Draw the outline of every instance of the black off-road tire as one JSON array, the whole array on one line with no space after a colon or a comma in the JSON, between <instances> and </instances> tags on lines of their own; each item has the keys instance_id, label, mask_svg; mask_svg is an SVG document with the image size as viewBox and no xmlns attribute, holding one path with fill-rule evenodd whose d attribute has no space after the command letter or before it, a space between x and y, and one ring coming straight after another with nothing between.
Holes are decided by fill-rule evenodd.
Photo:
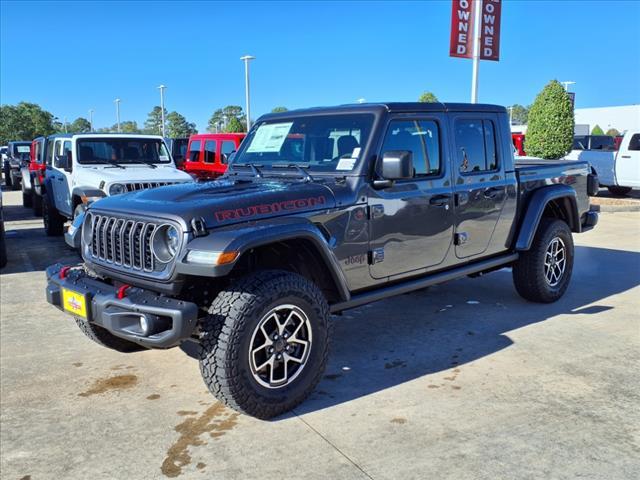
<instances>
[{"instance_id":1,"label":"black off-road tire","mask_svg":"<svg viewBox=\"0 0 640 480\"><path fill-rule=\"evenodd\" d=\"M7 255L6 240L5 233L4 222L0 220L0 268L4 268L8 261Z\"/></svg>"},{"instance_id":2,"label":"black off-road tire","mask_svg":"<svg viewBox=\"0 0 640 480\"><path fill-rule=\"evenodd\" d=\"M12 187L12 181L10 173L10 168L9 168L6 166L3 167L4 182L6 187Z\"/></svg>"},{"instance_id":3,"label":"black off-road tire","mask_svg":"<svg viewBox=\"0 0 640 480\"><path fill-rule=\"evenodd\" d=\"M530 301L540 303L553 303L562 297L568 287L571 277L574 259L574 246L571 231L564 221L551 218L542 218L532 244L530 250L521 253L519 259L513 266L513 279L515 287L520 296ZM566 253L566 263L564 271L557 284L552 286L545 278L545 259L549 245L556 237L562 240Z\"/></svg>"},{"instance_id":4,"label":"black off-road tire","mask_svg":"<svg viewBox=\"0 0 640 480\"><path fill-rule=\"evenodd\" d=\"M220 292L211 304L208 315L201 324L200 370L205 383L213 395L226 405L240 412L262 419L268 419L289 411L305 400L320 380L325 369L328 356L331 333L331 324L328 304L320 289L306 278L294 273L274 270L253 273L235 282ZM259 384L253 376L249 363L249 355L251 336L265 314L277 305L294 305L302 310L309 319L312 335L312 341L307 361L297 377L287 385L273 389Z\"/></svg>"},{"instance_id":5,"label":"black off-road tire","mask_svg":"<svg viewBox=\"0 0 640 480\"><path fill-rule=\"evenodd\" d=\"M32 192L25 192L24 187L23 185L22 190L22 201L23 207L27 208L31 208L32 206Z\"/></svg>"},{"instance_id":6,"label":"black off-road tire","mask_svg":"<svg viewBox=\"0 0 640 480\"><path fill-rule=\"evenodd\" d=\"M22 182L21 181L19 178L16 178L10 175L11 181L11 189L15 191L19 190L21 187Z\"/></svg>"},{"instance_id":7,"label":"black off-road tire","mask_svg":"<svg viewBox=\"0 0 640 480\"><path fill-rule=\"evenodd\" d=\"M631 192L632 188L630 187L612 186L608 186L607 188L610 193L615 196L625 196L629 193Z\"/></svg>"},{"instance_id":8,"label":"black off-road tire","mask_svg":"<svg viewBox=\"0 0 640 480\"><path fill-rule=\"evenodd\" d=\"M38 217L42 216L43 212L43 208L42 199L43 197L32 191L32 206L34 215Z\"/></svg>"},{"instance_id":9,"label":"black off-road tire","mask_svg":"<svg viewBox=\"0 0 640 480\"><path fill-rule=\"evenodd\" d=\"M76 323L80 329L89 339L102 346L122 353L129 353L146 350L146 348L137 344L115 336L103 328L87 321L83 319L75 318Z\"/></svg>"},{"instance_id":10,"label":"black off-road tire","mask_svg":"<svg viewBox=\"0 0 640 480\"><path fill-rule=\"evenodd\" d=\"M55 206L51 205L46 194L43 198L43 220L45 232L47 236L63 236L65 219L60 215Z\"/></svg>"}]
</instances>

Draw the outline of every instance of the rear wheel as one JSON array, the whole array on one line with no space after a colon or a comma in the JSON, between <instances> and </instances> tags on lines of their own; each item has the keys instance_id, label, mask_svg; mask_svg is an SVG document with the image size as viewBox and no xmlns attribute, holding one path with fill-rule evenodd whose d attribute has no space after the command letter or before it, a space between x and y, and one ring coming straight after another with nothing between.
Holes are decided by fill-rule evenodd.
<instances>
[{"instance_id":1,"label":"rear wheel","mask_svg":"<svg viewBox=\"0 0 640 480\"><path fill-rule=\"evenodd\" d=\"M265 271L250 274L219 293L209 309L209 314L202 323L200 367L203 378L210 391L222 402L234 409L259 418L267 419L289 411L303 401L317 385L326 366L330 336L329 307L319 288L302 276L285 271Z\"/></svg>"},{"instance_id":2,"label":"rear wheel","mask_svg":"<svg viewBox=\"0 0 640 480\"><path fill-rule=\"evenodd\" d=\"M32 192L27 192L25 191L24 182L20 182L23 183L22 188L22 201L23 207L30 208L32 207Z\"/></svg>"},{"instance_id":3,"label":"rear wheel","mask_svg":"<svg viewBox=\"0 0 640 480\"><path fill-rule=\"evenodd\" d=\"M4 180L6 186L8 187L12 187L12 181L10 173L10 169L8 166L4 166L3 168Z\"/></svg>"},{"instance_id":4,"label":"rear wheel","mask_svg":"<svg viewBox=\"0 0 640 480\"><path fill-rule=\"evenodd\" d=\"M62 217L54 206L50 204L50 203L46 194L43 198L43 220L45 231L47 236L61 236L64 232L64 217Z\"/></svg>"},{"instance_id":5,"label":"rear wheel","mask_svg":"<svg viewBox=\"0 0 640 480\"><path fill-rule=\"evenodd\" d=\"M532 244L530 250L521 253L519 260L513 265L513 278L516 290L524 298L533 302L548 303L554 302L563 296L569 284L572 272L574 255L574 247L571 232L567 224L559 219L543 218L540 223Z\"/></svg>"},{"instance_id":6,"label":"rear wheel","mask_svg":"<svg viewBox=\"0 0 640 480\"><path fill-rule=\"evenodd\" d=\"M0 219L0 268L4 268L6 265L8 260L7 256L6 241L5 235L4 222Z\"/></svg>"},{"instance_id":7,"label":"rear wheel","mask_svg":"<svg viewBox=\"0 0 640 480\"><path fill-rule=\"evenodd\" d=\"M632 188L631 187L611 186L607 187L607 188L612 195L617 196L626 196L627 194L631 192Z\"/></svg>"},{"instance_id":8,"label":"rear wheel","mask_svg":"<svg viewBox=\"0 0 640 480\"><path fill-rule=\"evenodd\" d=\"M21 188L21 183L22 183L20 179L10 174L11 182L11 189L15 191Z\"/></svg>"},{"instance_id":9,"label":"rear wheel","mask_svg":"<svg viewBox=\"0 0 640 480\"><path fill-rule=\"evenodd\" d=\"M32 191L32 202L33 212L35 216L42 216L42 211L43 207L42 202L42 196L41 196L34 192L36 191Z\"/></svg>"},{"instance_id":10,"label":"rear wheel","mask_svg":"<svg viewBox=\"0 0 640 480\"><path fill-rule=\"evenodd\" d=\"M146 348L134 343L113 335L105 329L97 325L91 323L83 319L75 318L76 323L82 332L90 339L101 346L124 353L128 353L145 350Z\"/></svg>"}]
</instances>

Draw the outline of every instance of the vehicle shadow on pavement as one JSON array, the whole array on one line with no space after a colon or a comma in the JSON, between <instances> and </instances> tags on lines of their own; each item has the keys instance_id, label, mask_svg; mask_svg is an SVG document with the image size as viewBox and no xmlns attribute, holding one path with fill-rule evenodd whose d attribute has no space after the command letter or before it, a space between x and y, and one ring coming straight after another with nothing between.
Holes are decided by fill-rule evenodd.
<instances>
[{"instance_id":1,"label":"vehicle shadow on pavement","mask_svg":"<svg viewBox=\"0 0 640 480\"><path fill-rule=\"evenodd\" d=\"M510 270L502 270L478 279L463 279L380 302L367 307L345 312L342 317L336 317L331 355L324 378L307 401L295 409L296 413L301 414L324 409L390 388L426 375L441 373L428 388L440 388L436 385L451 379L451 370L463 371L467 364L513 345L509 332L529 325L548 320L559 314L593 315L614 308L606 303L607 297L626 291L640 284L640 253L600 248L576 246L576 267L569 289L561 300L553 304L538 304L527 302L518 296L512 284Z\"/></svg>"},{"instance_id":2,"label":"vehicle shadow on pavement","mask_svg":"<svg viewBox=\"0 0 640 480\"><path fill-rule=\"evenodd\" d=\"M8 264L0 270L0 274L18 273L36 271L44 271L48 266L58 262L66 264L75 264L81 261L80 255L66 244L63 237L47 237L42 227L13 229L7 224L6 241L8 256Z\"/></svg>"}]
</instances>

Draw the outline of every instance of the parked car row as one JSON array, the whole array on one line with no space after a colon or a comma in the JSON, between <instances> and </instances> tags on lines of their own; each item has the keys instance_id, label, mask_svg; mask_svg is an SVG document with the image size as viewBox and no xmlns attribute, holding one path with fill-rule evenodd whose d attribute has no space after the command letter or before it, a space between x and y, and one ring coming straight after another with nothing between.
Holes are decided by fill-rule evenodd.
<instances>
[{"instance_id":1,"label":"parked car row","mask_svg":"<svg viewBox=\"0 0 640 480\"><path fill-rule=\"evenodd\" d=\"M45 173L46 193L53 181L63 186L84 170L92 187L78 193L79 198L101 196L102 200L86 204L80 238L82 265L53 265L47 269L47 302L72 316L85 335L101 345L121 352L175 347L189 341L197 344L202 378L211 392L225 405L258 418L269 418L291 410L309 395L322 377L328 359L332 314L464 276L476 276L511 266L516 291L529 301L547 303L558 300L568 288L574 260L573 235L595 227L599 215L589 209L589 196L596 194L598 183L587 161L514 159L507 112L504 107L477 104L391 103L310 109L266 115L258 119L247 137L191 137L184 168L213 176L227 170L220 180L200 184L176 185L117 195L128 190L117 176L137 172L159 174L163 160L158 140L135 138L140 153L149 141L158 161L131 164L131 155L110 157L111 145L125 140L82 135L60 139ZM73 210L74 186L70 182L59 201L68 216ZM234 144L239 150L230 158Z\"/></svg>"}]
</instances>

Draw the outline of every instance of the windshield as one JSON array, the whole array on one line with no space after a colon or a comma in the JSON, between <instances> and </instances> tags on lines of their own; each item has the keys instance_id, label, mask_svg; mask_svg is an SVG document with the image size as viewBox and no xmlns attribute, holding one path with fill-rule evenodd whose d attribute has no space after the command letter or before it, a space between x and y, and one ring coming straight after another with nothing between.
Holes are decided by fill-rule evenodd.
<instances>
[{"instance_id":1,"label":"windshield","mask_svg":"<svg viewBox=\"0 0 640 480\"><path fill-rule=\"evenodd\" d=\"M150 163L170 163L171 159L163 141L157 139L125 138L88 138L77 140L78 163L83 164L90 164L115 163L119 164Z\"/></svg>"},{"instance_id":2,"label":"windshield","mask_svg":"<svg viewBox=\"0 0 640 480\"><path fill-rule=\"evenodd\" d=\"M245 165L252 164L258 167L267 167L275 165L296 165L318 172L347 172L354 168L361 155L362 148L367 143L372 127L374 118L373 114L340 114L336 115L313 116L287 119L270 120L260 123L242 143L238 152L233 161L232 165Z\"/></svg>"},{"instance_id":3,"label":"windshield","mask_svg":"<svg viewBox=\"0 0 640 480\"><path fill-rule=\"evenodd\" d=\"M12 156L17 159L25 160L30 158L30 153L31 143L24 143L22 144L13 144L12 152Z\"/></svg>"}]
</instances>

